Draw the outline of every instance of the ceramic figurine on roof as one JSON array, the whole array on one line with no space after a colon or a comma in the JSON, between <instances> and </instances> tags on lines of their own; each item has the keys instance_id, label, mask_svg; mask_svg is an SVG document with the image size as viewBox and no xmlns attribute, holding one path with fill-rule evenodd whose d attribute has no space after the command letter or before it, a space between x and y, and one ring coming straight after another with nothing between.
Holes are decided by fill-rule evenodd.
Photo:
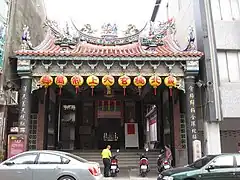
<instances>
[{"instance_id":1,"label":"ceramic figurine on roof","mask_svg":"<svg viewBox=\"0 0 240 180\"><path fill-rule=\"evenodd\" d=\"M85 33L90 35L96 32L98 30L93 30L91 25L90 24L86 24L83 26L84 27L79 30L83 33Z\"/></svg>"},{"instance_id":2,"label":"ceramic figurine on roof","mask_svg":"<svg viewBox=\"0 0 240 180\"><path fill-rule=\"evenodd\" d=\"M52 21L48 19L46 19L46 21L44 23L44 27L46 27L50 28L50 29L56 38L61 38L62 34L60 28L59 30L59 26L57 22L56 21Z\"/></svg>"},{"instance_id":3,"label":"ceramic figurine on roof","mask_svg":"<svg viewBox=\"0 0 240 180\"><path fill-rule=\"evenodd\" d=\"M188 29L188 44L186 50L187 51L192 51L196 50L196 47L194 43L195 43L195 40L194 29L191 25Z\"/></svg>"},{"instance_id":4,"label":"ceramic figurine on roof","mask_svg":"<svg viewBox=\"0 0 240 180\"><path fill-rule=\"evenodd\" d=\"M76 24L72 19L71 21L73 26L78 33L78 37L79 41L84 41L91 44L102 45L109 45L107 46L116 45L124 45L129 44L134 42L138 42L139 40L140 33L144 30L147 25L147 23L141 30L137 30L134 25L129 25L128 30L125 32L128 34L125 34L123 30L119 32L123 32L124 37L119 37L118 30L118 28L116 24L111 25L110 23L104 24L101 28L101 32L94 31L93 33L90 25L88 25L81 29L78 29L77 25ZM135 34L133 33L136 32Z\"/></svg>"},{"instance_id":5,"label":"ceramic figurine on roof","mask_svg":"<svg viewBox=\"0 0 240 180\"><path fill-rule=\"evenodd\" d=\"M62 32L61 36L55 41L55 44L63 47L67 47L71 49L72 47L72 46L76 45L76 42L72 35L70 34L69 30L69 26L67 22L66 21L66 25Z\"/></svg>"},{"instance_id":6,"label":"ceramic figurine on roof","mask_svg":"<svg viewBox=\"0 0 240 180\"><path fill-rule=\"evenodd\" d=\"M105 24L102 26L102 34L101 32L103 38L104 37L112 37L114 38L118 36L117 34L118 28L117 30L117 25L115 24L112 25L109 23Z\"/></svg>"},{"instance_id":7,"label":"ceramic figurine on roof","mask_svg":"<svg viewBox=\"0 0 240 180\"><path fill-rule=\"evenodd\" d=\"M28 26L24 25L23 30L23 34L21 40L22 38L22 41L21 48L25 50L28 49L33 49L32 44L30 40L31 39L30 35L29 28Z\"/></svg>"},{"instance_id":8,"label":"ceramic figurine on roof","mask_svg":"<svg viewBox=\"0 0 240 180\"><path fill-rule=\"evenodd\" d=\"M67 22L66 23L65 28L61 29L59 27L58 23L56 21L52 21L47 19L44 24L45 26L49 27L51 31L55 37L55 44L63 47L67 47L72 48L71 46L72 46L76 45L76 41L74 37L71 34L69 30L69 26Z\"/></svg>"},{"instance_id":9,"label":"ceramic figurine on roof","mask_svg":"<svg viewBox=\"0 0 240 180\"><path fill-rule=\"evenodd\" d=\"M139 33L139 31L136 27L135 25L131 24L130 23L127 27L127 29L128 30L124 31L124 35L127 36L129 36Z\"/></svg>"},{"instance_id":10,"label":"ceramic figurine on roof","mask_svg":"<svg viewBox=\"0 0 240 180\"><path fill-rule=\"evenodd\" d=\"M173 19L171 19L166 22L157 22L159 23L151 22L149 24L149 31L148 35L146 35L140 39L141 44L144 46L151 47L155 47L164 45L164 40L163 40L166 36L173 35L174 37L175 33L175 24ZM148 47L147 49L149 49Z\"/></svg>"}]
</instances>

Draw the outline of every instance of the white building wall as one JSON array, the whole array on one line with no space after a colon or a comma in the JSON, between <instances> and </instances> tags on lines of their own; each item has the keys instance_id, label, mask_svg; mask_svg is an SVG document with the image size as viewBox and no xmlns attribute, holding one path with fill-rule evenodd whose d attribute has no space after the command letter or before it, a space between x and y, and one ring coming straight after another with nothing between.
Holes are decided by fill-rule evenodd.
<instances>
[{"instance_id":1,"label":"white building wall","mask_svg":"<svg viewBox=\"0 0 240 180\"><path fill-rule=\"evenodd\" d=\"M240 37L239 33L240 25L240 0L210 0L211 4L214 23L215 36L217 51L219 76L220 82L220 92L223 116L223 121L220 125L222 148L223 152L236 152L236 145L240 139L239 133L233 133L237 135L232 136L231 132L240 131L240 113L239 109L240 99ZM194 27L197 33L201 27L195 27L196 21L199 21L199 15L196 15L196 8L198 0L163 0L159 13L158 20L162 14L162 19L168 20L167 19L175 16L176 24L176 38L182 48L186 47L187 41L186 37L187 35L187 28L190 26ZM226 148L228 144L226 139L232 138L232 148ZM199 126L203 131L204 124L202 120L199 122ZM196 37L201 40L201 34L196 33ZM208 140L204 138L204 144ZM210 130L212 127L210 124L209 126ZM210 131L218 130L216 128ZM229 134L229 138L225 136Z\"/></svg>"},{"instance_id":2,"label":"white building wall","mask_svg":"<svg viewBox=\"0 0 240 180\"><path fill-rule=\"evenodd\" d=\"M220 85L220 89L222 105L222 110L224 119L226 120L230 118L240 118L239 104L240 104L240 38L239 34L240 22L240 0L211 0L214 23L218 60L219 73ZM240 126L240 119L239 120L239 128Z\"/></svg>"}]
</instances>

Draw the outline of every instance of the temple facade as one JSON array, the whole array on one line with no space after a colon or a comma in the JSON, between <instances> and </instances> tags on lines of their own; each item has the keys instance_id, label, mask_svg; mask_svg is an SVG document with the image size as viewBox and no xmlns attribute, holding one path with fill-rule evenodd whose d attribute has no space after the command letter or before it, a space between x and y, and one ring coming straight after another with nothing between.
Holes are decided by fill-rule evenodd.
<instances>
[{"instance_id":1,"label":"temple facade","mask_svg":"<svg viewBox=\"0 0 240 180\"><path fill-rule=\"evenodd\" d=\"M180 152L188 147L192 149L194 140L198 140L195 104L195 79L199 72L199 62L203 56L202 52L197 51L192 48L194 38L190 35L188 47L181 49L174 37L176 31L173 18L166 23L148 23L140 30L135 29L131 25L123 37L118 37L118 27L114 24L106 24L102 26L102 30L100 36L94 36L89 25L80 30L75 25L76 35L72 36L67 27L62 33L53 22L47 20L46 25L49 29L44 41L36 47L32 47L28 40L29 32L26 26L24 34L22 49L15 52L17 60L17 72L21 80L20 100L18 125L19 129L18 134L24 134L28 140L27 145L30 149L101 149L107 144L111 144L113 148L129 149L134 148L142 149L148 141L146 134L148 121L145 115L150 111L146 110L149 105L154 105L157 109L157 116L152 118L157 130L152 140L158 142L159 147L169 143L177 156L176 148ZM185 124L184 134L181 128L181 124ZM37 129L34 134L33 128ZM36 136L36 141L32 140Z\"/></svg>"}]
</instances>

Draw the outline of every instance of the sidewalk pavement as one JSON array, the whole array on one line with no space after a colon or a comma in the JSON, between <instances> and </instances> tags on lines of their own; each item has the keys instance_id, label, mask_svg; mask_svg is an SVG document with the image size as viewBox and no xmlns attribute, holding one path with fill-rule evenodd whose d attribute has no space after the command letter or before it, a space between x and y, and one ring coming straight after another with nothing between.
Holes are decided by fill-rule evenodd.
<instances>
[{"instance_id":1,"label":"sidewalk pavement","mask_svg":"<svg viewBox=\"0 0 240 180\"><path fill-rule=\"evenodd\" d=\"M153 169L148 173L146 177L140 177L139 173L139 169L120 169L120 171L117 177L112 177L102 178L105 180L115 179L118 180L157 180L158 173Z\"/></svg>"}]
</instances>

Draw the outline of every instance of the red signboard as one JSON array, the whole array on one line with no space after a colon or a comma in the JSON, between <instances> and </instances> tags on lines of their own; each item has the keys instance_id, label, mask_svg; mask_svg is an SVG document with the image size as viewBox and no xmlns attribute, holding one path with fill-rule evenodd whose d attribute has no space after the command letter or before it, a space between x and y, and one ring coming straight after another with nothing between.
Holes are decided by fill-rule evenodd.
<instances>
[{"instance_id":1,"label":"red signboard","mask_svg":"<svg viewBox=\"0 0 240 180\"><path fill-rule=\"evenodd\" d=\"M129 135L134 134L135 134L135 124L129 124L131 123L127 124L127 132Z\"/></svg>"},{"instance_id":2,"label":"red signboard","mask_svg":"<svg viewBox=\"0 0 240 180\"><path fill-rule=\"evenodd\" d=\"M12 157L16 155L25 151L26 151L26 136L24 135L15 134L12 134L8 135L8 158Z\"/></svg>"}]
</instances>

